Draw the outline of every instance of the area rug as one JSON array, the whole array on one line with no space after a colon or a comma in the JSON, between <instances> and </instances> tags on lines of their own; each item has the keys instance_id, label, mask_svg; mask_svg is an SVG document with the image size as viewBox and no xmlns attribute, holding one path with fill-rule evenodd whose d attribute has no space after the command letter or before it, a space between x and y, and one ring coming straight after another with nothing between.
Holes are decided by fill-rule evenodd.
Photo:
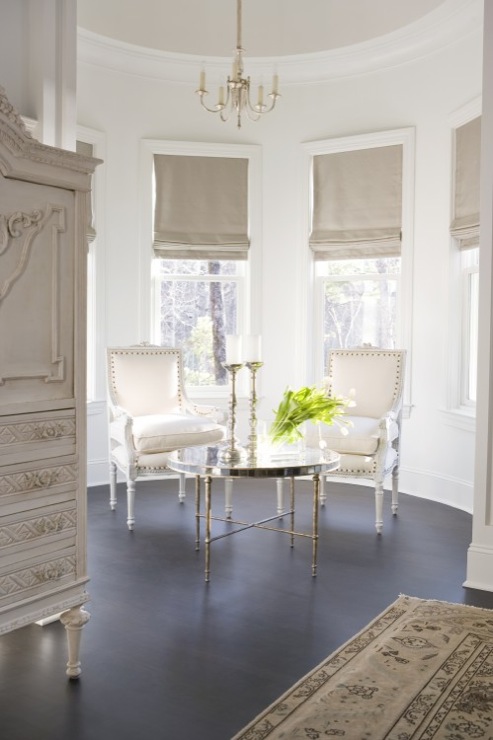
<instances>
[{"instance_id":1,"label":"area rug","mask_svg":"<svg viewBox=\"0 0 493 740\"><path fill-rule=\"evenodd\" d=\"M493 610L404 596L400 596L393 604L359 633L298 682L231 740L297 739L322 740L339 737L348 740L493 740Z\"/></svg>"}]
</instances>

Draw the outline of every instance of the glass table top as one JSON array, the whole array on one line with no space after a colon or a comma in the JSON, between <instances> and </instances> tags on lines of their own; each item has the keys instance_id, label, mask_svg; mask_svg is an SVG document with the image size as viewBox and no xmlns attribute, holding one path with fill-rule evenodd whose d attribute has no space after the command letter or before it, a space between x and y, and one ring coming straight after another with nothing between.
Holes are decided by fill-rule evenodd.
<instances>
[{"instance_id":1,"label":"glass table top","mask_svg":"<svg viewBox=\"0 0 493 740\"><path fill-rule=\"evenodd\" d=\"M237 463L223 462L219 460L220 446L202 446L182 449L172 453L168 459L168 467L175 471L194 475L218 477L247 477L258 478L295 477L325 473L335 470L339 466L340 460L340 455L330 450L323 451L313 448L308 448L300 454L287 454L283 457L281 453L271 455L263 453L258 456L255 462L244 460Z\"/></svg>"}]
</instances>

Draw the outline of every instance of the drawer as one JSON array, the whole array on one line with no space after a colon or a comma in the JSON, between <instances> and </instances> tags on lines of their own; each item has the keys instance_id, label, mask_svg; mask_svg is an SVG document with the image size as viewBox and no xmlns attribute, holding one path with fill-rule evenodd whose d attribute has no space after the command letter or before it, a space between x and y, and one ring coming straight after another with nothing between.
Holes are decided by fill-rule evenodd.
<instances>
[{"instance_id":1,"label":"drawer","mask_svg":"<svg viewBox=\"0 0 493 740\"><path fill-rule=\"evenodd\" d=\"M8 565L0 569L0 612L3 608L10 607L16 602L37 596L76 581L76 556L75 541L60 549L55 548L51 551L40 554L22 562Z\"/></svg>"},{"instance_id":2,"label":"drawer","mask_svg":"<svg viewBox=\"0 0 493 740\"><path fill-rule=\"evenodd\" d=\"M0 417L0 465L21 462L25 460L40 460L50 457L56 457L62 455L74 455L76 451L76 422L74 409L61 410L28 414L19 414Z\"/></svg>"},{"instance_id":3,"label":"drawer","mask_svg":"<svg viewBox=\"0 0 493 740\"><path fill-rule=\"evenodd\" d=\"M76 495L78 475L78 466L76 457L63 457L58 459L52 459L0 467L0 513L5 516L38 507L75 499Z\"/></svg>"},{"instance_id":4,"label":"drawer","mask_svg":"<svg viewBox=\"0 0 493 740\"><path fill-rule=\"evenodd\" d=\"M18 559L20 553L24 557L24 552L41 544L48 544L54 540L71 534L75 535L77 519L77 512L73 501L69 501L63 505L57 504L41 507L35 510L0 517L0 556L2 563L6 563L6 557L15 555Z\"/></svg>"}]
</instances>

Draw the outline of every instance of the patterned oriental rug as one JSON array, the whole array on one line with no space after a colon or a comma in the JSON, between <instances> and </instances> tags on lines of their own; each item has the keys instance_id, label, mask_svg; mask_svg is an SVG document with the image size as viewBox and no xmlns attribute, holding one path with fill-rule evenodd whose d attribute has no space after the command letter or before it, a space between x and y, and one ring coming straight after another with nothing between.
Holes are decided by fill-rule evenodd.
<instances>
[{"instance_id":1,"label":"patterned oriental rug","mask_svg":"<svg viewBox=\"0 0 493 740\"><path fill-rule=\"evenodd\" d=\"M359 633L298 682L231 740L297 739L322 740L337 738L351 740L493 740L493 610L404 596L400 596L393 604Z\"/></svg>"}]
</instances>

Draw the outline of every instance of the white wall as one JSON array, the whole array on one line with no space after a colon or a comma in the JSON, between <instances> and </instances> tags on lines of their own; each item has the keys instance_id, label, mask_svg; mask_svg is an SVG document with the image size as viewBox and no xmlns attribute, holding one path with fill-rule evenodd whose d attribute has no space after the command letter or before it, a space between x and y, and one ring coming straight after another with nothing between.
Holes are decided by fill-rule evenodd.
<instances>
[{"instance_id":1,"label":"white wall","mask_svg":"<svg viewBox=\"0 0 493 740\"><path fill-rule=\"evenodd\" d=\"M105 240L98 246L105 251L107 304L102 308L106 324L104 344L134 343L142 340L138 317L140 249L150 251L150 245L139 243L139 145L142 138L256 144L262 146L263 190L262 274L253 276L261 282L263 312L261 327L265 351L260 391L264 398L258 415L271 412L285 386L316 380L307 376L310 354L307 305L310 300L310 269L304 229L306 202L301 198L303 169L301 142L411 126L416 130L415 247L414 253L412 343L408 370L412 375L412 412L404 424L401 488L407 492L432 498L472 511L474 431L451 426L443 412L447 403L446 381L448 356L450 175L451 159L450 115L481 93L481 31L415 62L355 77L334 79L316 84L286 85L277 110L257 124L246 122L240 131L201 110L192 84L171 83L103 68L80 60L78 67L78 123L105 132L107 143L105 170L106 189ZM103 408L88 419L95 457L101 463L105 416ZM102 465L95 464L88 477L93 483L102 482ZM99 372L104 373L102 357Z\"/></svg>"}]
</instances>

